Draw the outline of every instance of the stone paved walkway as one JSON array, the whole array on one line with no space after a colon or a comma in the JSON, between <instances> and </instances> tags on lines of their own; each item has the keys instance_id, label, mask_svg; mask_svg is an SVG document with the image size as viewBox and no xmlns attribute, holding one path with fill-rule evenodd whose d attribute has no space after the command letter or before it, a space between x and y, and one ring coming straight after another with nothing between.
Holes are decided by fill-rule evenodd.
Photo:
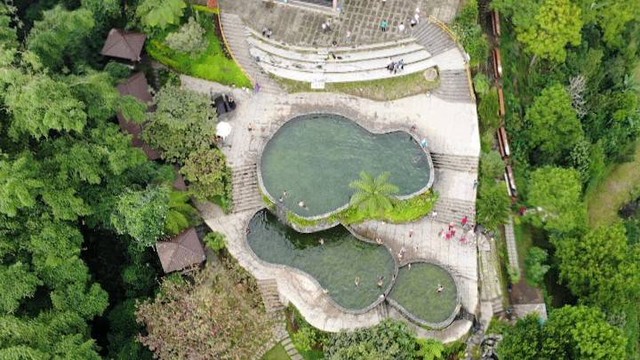
<instances>
[{"instance_id":1,"label":"stone paved walkway","mask_svg":"<svg viewBox=\"0 0 640 360\"><path fill-rule=\"evenodd\" d=\"M445 22L450 22L455 16L460 0L387 0L385 5L381 0L340 0L344 4L342 13L338 16L331 17L323 13L304 10L297 7L278 4L269 9L264 0L219 0L223 12L232 13L238 15L256 31L261 32L263 28L268 27L273 31L272 39L292 45L309 46L330 46L334 40L339 46L350 45L358 45L383 42L399 39L410 35L409 19L414 16L416 8L420 8L420 18L425 19L431 14ZM323 32L321 24L326 21L330 17L332 32ZM390 28L385 33L380 30L379 25L382 20L388 20ZM400 33L397 26L403 21L406 28L404 32ZM352 36L347 37L348 31Z\"/></svg>"}]
</instances>

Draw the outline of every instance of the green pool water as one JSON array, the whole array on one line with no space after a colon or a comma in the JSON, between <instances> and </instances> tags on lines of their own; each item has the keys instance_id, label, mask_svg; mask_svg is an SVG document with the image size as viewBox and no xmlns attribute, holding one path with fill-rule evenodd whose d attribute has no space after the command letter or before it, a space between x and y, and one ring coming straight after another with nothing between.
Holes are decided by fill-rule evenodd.
<instances>
[{"instance_id":1,"label":"green pool water","mask_svg":"<svg viewBox=\"0 0 640 360\"><path fill-rule=\"evenodd\" d=\"M251 219L248 229L247 240L250 247L259 258L270 263L285 265L299 269L314 277L336 302L343 307L352 310L360 310L375 302L384 291L389 288L394 270L394 262L390 254L384 247L363 242L355 238L342 226L310 234L299 233L278 221L276 217L266 210L262 210ZM378 276L384 276L384 284L381 288L377 286ZM359 286L354 285L357 276L360 280ZM324 239L324 244L320 245L320 239Z\"/></svg>"},{"instance_id":2,"label":"green pool water","mask_svg":"<svg viewBox=\"0 0 640 360\"><path fill-rule=\"evenodd\" d=\"M446 320L455 310L457 303L457 289L454 281L451 275L444 269L434 264L422 263L413 263L410 270L407 266L400 268L396 282L389 296L389 297L397 302L416 317L428 322L437 323ZM438 284L442 284L444 290L440 293L437 292Z\"/></svg>"},{"instance_id":3,"label":"green pool water","mask_svg":"<svg viewBox=\"0 0 640 360\"><path fill-rule=\"evenodd\" d=\"M399 195L407 195L415 192L426 186L431 176L427 156L418 143L406 132L396 132L385 134L372 134L352 121L342 116L326 114L311 114L294 118L280 128L266 146L263 152L260 169L264 187L276 202L286 192L282 202L288 209L300 216L307 217L323 214L334 210L348 203L353 192L348 183L359 178L359 173L363 170L374 176L386 171L391 173L390 182L400 187ZM299 206L300 201L304 202L305 208Z\"/></svg>"}]
</instances>

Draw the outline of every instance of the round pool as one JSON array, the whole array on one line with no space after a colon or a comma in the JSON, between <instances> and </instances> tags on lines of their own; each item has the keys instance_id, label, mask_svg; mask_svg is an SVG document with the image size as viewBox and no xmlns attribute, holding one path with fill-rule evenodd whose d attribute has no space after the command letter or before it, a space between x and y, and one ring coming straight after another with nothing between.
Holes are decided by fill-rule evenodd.
<instances>
[{"instance_id":1,"label":"round pool","mask_svg":"<svg viewBox=\"0 0 640 360\"><path fill-rule=\"evenodd\" d=\"M310 114L296 117L288 122L279 129L266 145L261 158L260 171L262 184L273 200L280 202L289 210L302 217L311 217L326 214L342 207L348 203L353 193L349 185L353 180L359 179L360 172L364 171L374 176L389 171L391 175L389 181L399 187L399 196L412 194L426 188L432 175L428 155L415 140L412 136L405 132L399 131L383 134L372 134L354 122L342 116L330 114Z\"/></svg>"}]
</instances>

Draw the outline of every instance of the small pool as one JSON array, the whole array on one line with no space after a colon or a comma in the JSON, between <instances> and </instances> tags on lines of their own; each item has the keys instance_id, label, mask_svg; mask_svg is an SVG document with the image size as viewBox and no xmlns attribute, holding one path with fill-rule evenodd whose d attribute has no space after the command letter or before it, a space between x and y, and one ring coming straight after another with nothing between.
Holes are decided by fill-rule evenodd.
<instances>
[{"instance_id":1,"label":"small pool","mask_svg":"<svg viewBox=\"0 0 640 360\"><path fill-rule=\"evenodd\" d=\"M395 264L389 252L384 247L363 242L354 237L342 226L310 234L299 233L278 221L276 217L267 210L262 210L251 219L248 229L247 242L256 255L262 260L270 263L286 265L303 271L314 277L336 302L343 307L350 310L361 310L375 302L391 285ZM377 282L380 276L384 277L383 286L378 288ZM359 278L359 286L355 285L355 278ZM319 243L321 238L325 244Z\"/></svg>"},{"instance_id":2,"label":"small pool","mask_svg":"<svg viewBox=\"0 0 640 360\"><path fill-rule=\"evenodd\" d=\"M409 195L426 187L431 176L428 156L416 141L406 132L396 132L384 134L372 134L354 122L342 116L329 114L312 114L296 117L288 122L276 132L263 151L260 169L263 185L272 198L278 201L282 196L284 205L291 211L302 217L312 217L333 211L348 203L353 192L349 186L350 182L359 178L359 173L363 170L374 176L386 171L391 173L390 182L398 186L401 191L396 195ZM305 206L299 206L301 200Z\"/></svg>"},{"instance_id":3,"label":"small pool","mask_svg":"<svg viewBox=\"0 0 640 360\"><path fill-rule=\"evenodd\" d=\"M400 268L396 282L389 296L392 299L416 317L430 323L438 323L448 319L454 312L458 303L457 298L457 288L453 278L448 271L437 265L426 263L413 263L410 269L407 265ZM442 285L442 291L438 293L438 285Z\"/></svg>"}]
</instances>

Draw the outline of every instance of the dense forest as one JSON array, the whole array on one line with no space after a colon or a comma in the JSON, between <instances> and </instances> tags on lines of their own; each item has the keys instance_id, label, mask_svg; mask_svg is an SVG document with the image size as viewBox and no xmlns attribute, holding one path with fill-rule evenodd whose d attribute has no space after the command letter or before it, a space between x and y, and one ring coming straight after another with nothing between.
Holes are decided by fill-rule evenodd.
<instances>
[{"instance_id":1,"label":"dense forest","mask_svg":"<svg viewBox=\"0 0 640 360\"><path fill-rule=\"evenodd\" d=\"M628 0L602 3L574 0L495 0L489 5L503 15L503 36L495 41L502 51L504 75L502 82L507 106L505 123L510 136L519 194L519 209L527 209L522 219L536 234L541 249L535 248L527 262L541 286L546 271L547 286L545 292L550 315L546 324L532 317L521 320L507 334L499 349L501 359L640 359L640 245L636 236L631 237L622 221L596 226L589 224L584 196L606 177L609 169L616 163L628 160L640 132L640 109L638 81L633 72L639 64L640 34L640 1ZM481 187L479 207L483 196Z\"/></svg>"}]
</instances>

